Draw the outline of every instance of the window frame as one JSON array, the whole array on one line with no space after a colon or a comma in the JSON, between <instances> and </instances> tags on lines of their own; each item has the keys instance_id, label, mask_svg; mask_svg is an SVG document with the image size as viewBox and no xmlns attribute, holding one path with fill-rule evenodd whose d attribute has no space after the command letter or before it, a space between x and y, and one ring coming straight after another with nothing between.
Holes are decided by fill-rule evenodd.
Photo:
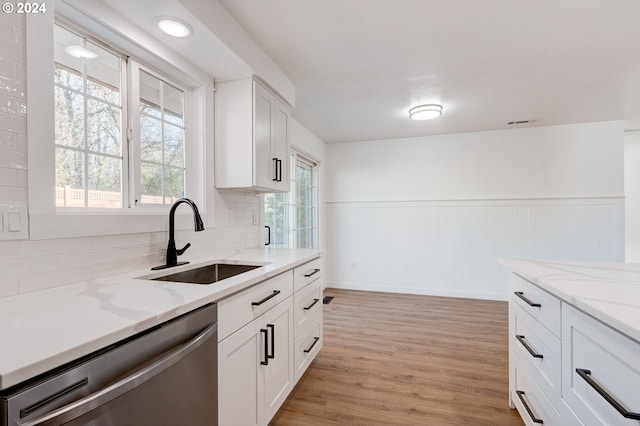
<instances>
[{"instance_id":1,"label":"window frame","mask_svg":"<svg viewBox=\"0 0 640 426\"><path fill-rule=\"evenodd\" d=\"M314 219L313 234L314 248L320 248L320 226L319 193L320 171L319 162L310 156L292 148L289 151L290 161L289 192L286 193L287 197L284 203L285 213L285 222L284 229L287 245L284 247L279 246L274 248L298 248L300 227L297 218L297 212L299 205L297 190L296 168L299 161L312 167L314 175L314 186L315 190L313 195L314 205ZM266 217L265 210L267 203L265 195L261 195L261 208L263 221L261 230L266 224ZM261 236L261 245L265 244L264 232ZM272 241L275 231L272 229Z\"/></svg>"},{"instance_id":2,"label":"window frame","mask_svg":"<svg viewBox=\"0 0 640 426\"><path fill-rule=\"evenodd\" d=\"M207 196L206 189L213 180L213 159L207 158L206 153L212 151L213 131L213 77L190 64L180 67L179 55L168 48L154 44L153 54L139 46L147 40L137 40L139 33L133 25L107 8L101 11L101 22L61 2L56 4L56 8L60 5L64 13L53 13L53 2L47 0L47 14L30 14L25 17L27 74L27 92L28 172L29 232L32 240L110 235L149 232L166 231L169 205L158 205L158 210L126 208L114 209L57 208L55 202L54 87L52 75L54 70L53 37L54 20L63 23L64 27L78 28L117 51L127 52L152 69L157 69L168 78L174 80L182 75L189 78L183 85L189 88L190 102L185 107L185 116L191 116L190 123L185 123L185 140L195 142L190 153L185 153L185 161L190 162L192 171L186 179L187 196L197 203L207 226L214 226L214 215L213 196ZM176 229L188 229L193 223L185 212L178 212L176 219Z\"/></svg>"}]
</instances>

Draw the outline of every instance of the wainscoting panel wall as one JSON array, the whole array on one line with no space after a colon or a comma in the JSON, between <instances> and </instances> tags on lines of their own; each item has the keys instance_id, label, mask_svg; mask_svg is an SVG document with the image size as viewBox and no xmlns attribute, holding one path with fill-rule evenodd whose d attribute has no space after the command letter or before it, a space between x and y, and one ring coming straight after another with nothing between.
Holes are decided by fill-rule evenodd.
<instances>
[{"instance_id":1,"label":"wainscoting panel wall","mask_svg":"<svg viewBox=\"0 0 640 426\"><path fill-rule=\"evenodd\" d=\"M358 202L331 202L326 204L328 234L326 255L327 287L490 299L507 299L506 271L498 263L498 258L599 261L624 261L624 198L603 198L500 200Z\"/></svg>"}]
</instances>

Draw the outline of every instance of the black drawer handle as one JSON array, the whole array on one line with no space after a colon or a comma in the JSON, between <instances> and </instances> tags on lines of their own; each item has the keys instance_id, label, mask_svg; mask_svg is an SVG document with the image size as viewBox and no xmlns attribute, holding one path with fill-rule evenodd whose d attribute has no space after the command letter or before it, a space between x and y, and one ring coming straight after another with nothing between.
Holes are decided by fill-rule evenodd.
<instances>
[{"instance_id":1,"label":"black drawer handle","mask_svg":"<svg viewBox=\"0 0 640 426\"><path fill-rule=\"evenodd\" d=\"M532 302L526 297L525 297L523 292L514 292L514 294L528 304L529 306L534 307L541 307L541 304Z\"/></svg>"},{"instance_id":2,"label":"black drawer handle","mask_svg":"<svg viewBox=\"0 0 640 426\"><path fill-rule=\"evenodd\" d=\"M304 277L310 277L314 275L319 272L320 272L320 269L316 269L318 268L315 269L311 272L307 274L304 275Z\"/></svg>"},{"instance_id":3,"label":"black drawer handle","mask_svg":"<svg viewBox=\"0 0 640 426\"><path fill-rule=\"evenodd\" d=\"M320 337L314 337L314 340L312 344L308 348L303 351L305 353L309 353L318 342L320 339Z\"/></svg>"},{"instance_id":4,"label":"black drawer handle","mask_svg":"<svg viewBox=\"0 0 640 426\"><path fill-rule=\"evenodd\" d=\"M532 411L528 405L525 401L522 395L526 395L524 391L516 390L516 392L520 400L524 406L527 412L534 423L542 424L544 423L542 419L539 419L535 417Z\"/></svg>"},{"instance_id":5,"label":"black drawer handle","mask_svg":"<svg viewBox=\"0 0 640 426\"><path fill-rule=\"evenodd\" d=\"M266 329L260 329L260 331L264 336L264 361L261 361L261 365L268 365L269 356L268 353L268 330Z\"/></svg>"},{"instance_id":6,"label":"black drawer handle","mask_svg":"<svg viewBox=\"0 0 640 426\"><path fill-rule=\"evenodd\" d=\"M516 335L516 338L534 358L543 358L543 355L535 352L525 341L525 336L523 335Z\"/></svg>"},{"instance_id":7,"label":"black drawer handle","mask_svg":"<svg viewBox=\"0 0 640 426\"><path fill-rule=\"evenodd\" d=\"M272 158L272 159L274 162L274 177L272 180L276 182L278 181L278 159L276 158Z\"/></svg>"},{"instance_id":8,"label":"black drawer handle","mask_svg":"<svg viewBox=\"0 0 640 426\"><path fill-rule=\"evenodd\" d=\"M315 305L319 302L319 299L316 298L309 306L303 308L303 310L309 310Z\"/></svg>"},{"instance_id":9,"label":"black drawer handle","mask_svg":"<svg viewBox=\"0 0 640 426\"><path fill-rule=\"evenodd\" d=\"M270 359L274 359L275 357L275 325L273 324L267 324L267 328L271 330L271 353L269 356L267 353L267 358Z\"/></svg>"},{"instance_id":10,"label":"black drawer handle","mask_svg":"<svg viewBox=\"0 0 640 426\"><path fill-rule=\"evenodd\" d=\"M611 395L605 390L595 381L590 377L591 371L587 369L576 369L576 373L581 377L612 406L624 417L629 419L640 420L640 413L631 412L626 409Z\"/></svg>"},{"instance_id":11,"label":"black drawer handle","mask_svg":"<svg viewBox=\"0 0 640 426\"><path fill-rule=\"evenodd\" d=\"M268 296L257 302L252 302L253 307L254 306L258 306L261 305L279 294L280 294L280 291L278 290L274 290L272 294Z\"/></svg>"}]
</instances>

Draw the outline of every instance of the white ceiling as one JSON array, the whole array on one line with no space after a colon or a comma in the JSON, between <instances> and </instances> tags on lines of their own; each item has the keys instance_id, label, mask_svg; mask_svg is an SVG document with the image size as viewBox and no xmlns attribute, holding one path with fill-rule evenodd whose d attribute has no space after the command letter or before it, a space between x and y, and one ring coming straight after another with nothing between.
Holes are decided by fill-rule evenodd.
<instances>
[{"instance_id":1,"label":"white ceiling","mask_svg":"<svg viewBox=\"0 0 640 426\"><path fill-rule=\"evenodd\" d=\"M626 129L640 129L640 0L234 0L218 0L296 85L295 118L326 142L370 140L510 128L504 124L512 120L535 120L534 126L624 119ZM441 103L444 107L443 117L432 121L416 122L408 120L407 109L419 103Z\"/></svg>"}]
</instances>

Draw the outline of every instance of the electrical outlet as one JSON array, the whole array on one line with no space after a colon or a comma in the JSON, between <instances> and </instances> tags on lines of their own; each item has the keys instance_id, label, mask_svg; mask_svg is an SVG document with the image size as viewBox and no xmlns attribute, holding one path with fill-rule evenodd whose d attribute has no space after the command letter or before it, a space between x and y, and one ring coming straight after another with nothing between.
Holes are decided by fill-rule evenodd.
<instances>
[{"instance_id":1,"label":"electrical outlet","mask_svg":"<svg viewBox=\"0 0 640 426\"><path fill-rule=\"evenodd\" d=\"M0 205L0 240L24 240L28 239L28 211L26 205Z\"/></svg>"}]
</instances>

